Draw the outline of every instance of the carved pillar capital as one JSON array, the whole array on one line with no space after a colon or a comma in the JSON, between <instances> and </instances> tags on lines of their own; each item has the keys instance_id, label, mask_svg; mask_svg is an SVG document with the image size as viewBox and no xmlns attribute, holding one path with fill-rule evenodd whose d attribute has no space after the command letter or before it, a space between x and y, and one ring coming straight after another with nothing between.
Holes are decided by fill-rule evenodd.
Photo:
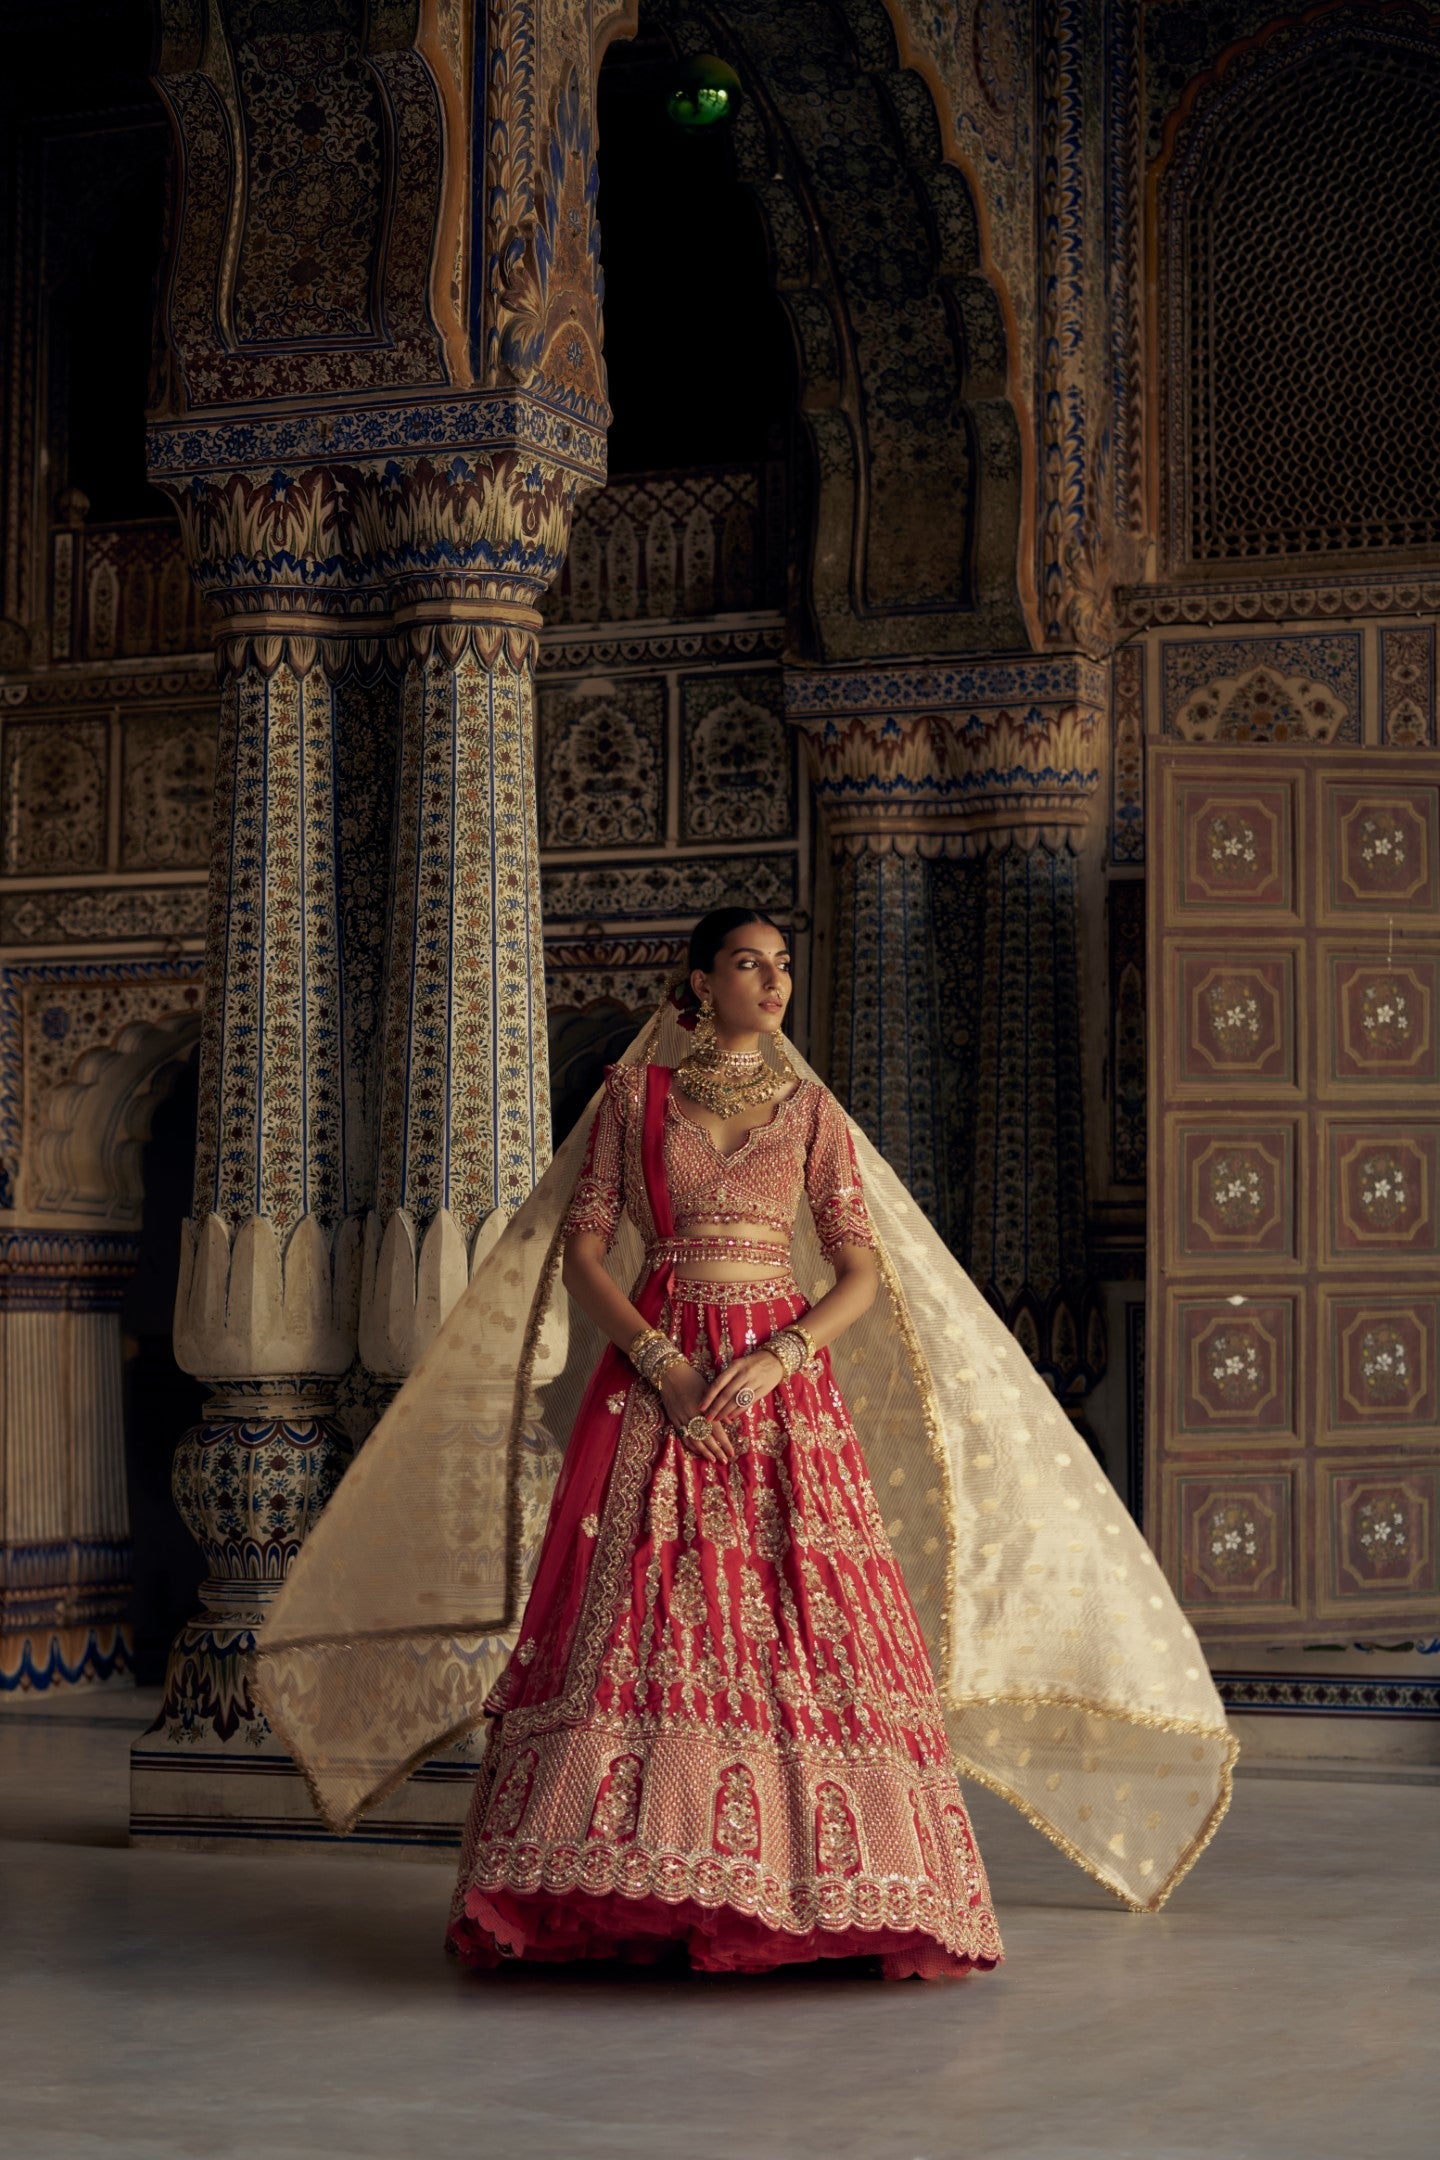
<instances>
[{"instance_id":1,"label":"carved pillar capital","mask_svg":"<svg viewBox=\"0 0 1440 2160\"><path fill-rule=\"evenodd\" d=\"M1057 845L1087 823L1099 783L1104 718L1108 710L1108 671L1093 662L1071 657L838 671L790 671L785 678L786 710L806 741L815 793L837 852L916 852L929 857L965 855L1012 843Z\"/></svg>"},{"instance_id":2,"label":"carved pillar capital","mask_svg":"<svg viewBox=\"0 0 1440 2160\"><path fill-rule=\"evenodd\" d=\"M604 436L536 408L530 398L490 394L457 401L367 411L363 428L325 414L150 428L150 477L175 503L194 576L212 604L222 636L366 637L425 622L466 622L531 634L539 626L538 603L563 562L577 491L604 478Z\"/></svg>"}]
</instances>

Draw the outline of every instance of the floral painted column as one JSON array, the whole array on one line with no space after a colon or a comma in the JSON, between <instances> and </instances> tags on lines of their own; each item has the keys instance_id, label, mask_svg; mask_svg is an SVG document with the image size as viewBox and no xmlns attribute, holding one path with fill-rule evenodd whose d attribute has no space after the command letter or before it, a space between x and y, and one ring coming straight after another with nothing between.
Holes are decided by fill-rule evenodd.
<instances>
[{"instance_id":1,"label":"floral painted column","mask_svg":"<svg viewBox=\"0 0 1440 2160\"><path fill-rule=\"evenodd\" d=\"M342 1473L349 1452L334 1416L337 1383L354 1359L360 1220L347 1206L340 865L334 784L345 646L271 629L233 634L221 645L222 711L210 901L193 1214L185 1229L176 1314L176 1358L210 1389L203 1422L182 1437L173 1469L176 1502L209 1563L199 1612L172 1648L161 1714L140 1752L152 1760L136 1798L137 1828L159 1827L179 1810L168 1804L164 1751L186 1766L202 1751L261 1745L266 1733L250 1702L245 1663L257 1627L301 1540Z\"/></svg>"},{"instance_id":2,"label":"floral painted column","mask_svg":"<svg viewBox=\"0 0 1440 2160\"><path fill-rule=\"evenodd\" d=\"M865 835L850 832L835 850L832 866L834 960L830 1044L831 1073L851 1112L933 1220L941 1223L946 1190L946 1127L938 1113L947 1039L941 1021L931 897L932 864L914 839L882 828Z\"/></svg>"},{"instance_id":3,"label":"floral painted column","mask_svg":"<svg viewBox=\"0 0 1440 2160\"><path fill-rule=\"evenodd\" d=\"M387 980L376 1211L369 1224L361 1348L372 1371L392 1378L405 1372L465 1284L478 1232L519 1205L549 1158L549 1101L533 757L533 692L529 650L512 632L496 641L464 624L452 632L430 628L411 632L402 703L402 746Z\"/></svg>"},{"instance_id":4,"label":"floral painted column","mask_svg":"<svg viewBox=\"0 0 1440 2160\"><path fill-rule=\"evenodd\" d=\"M1087 1272L1078 870L1095 793L1108 683L1099 665L1074 658L790 673L785 690L790 716L804 735L833 867L830 1075L834 1086L1058 1391L1080 1396L1103 1368L1103 1340Z\"/></svg>"},{"instance_id":5,"label":"floral painted column","mask_svg":"<svg viewBox=\"0 0 1440 2160\"><path fill-rule=\"evenodd\" d=\"M405 1375L462 1290L472 1266L531 1189L550 1156L550 1117L535 782L533 669L539 600L562 561L576 485L576 474L552 459L499 452L487 460L416 475L412 487L429 504L422 559L414 514L407 557L391 577L392 663L399 682L400 743L379 1081L378 1146L374 1211L367 1220L360 1325L360 1352L371 1373L392 1383Z\"/></svg>"}]
</instances>

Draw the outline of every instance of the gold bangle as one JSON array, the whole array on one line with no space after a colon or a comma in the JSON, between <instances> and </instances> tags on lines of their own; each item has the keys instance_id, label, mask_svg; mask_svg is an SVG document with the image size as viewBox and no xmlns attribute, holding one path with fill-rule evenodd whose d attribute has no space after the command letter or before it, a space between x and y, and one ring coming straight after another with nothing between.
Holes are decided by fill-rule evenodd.
<instances>
[{"instance_id":1,"label":"gold bangle","mask_svg":"<svg viewBox=\"0 0 1440 2160\"><path fill-rule=\"evenodd\" d=\"M819 1349L807 1328L801 1322L791 1322L788 1331L799 1338L805 1349L806 1355L805 1362L812 1362L818 1357Z\"/></svg>"},{"instance_id":2,"label":"gold bangle","mask_svg":"<svg viewBox=\"0 0 1440 2160\"><path fill-rule=\"evenodd\" d=\"M647 1328L639 1333L629 1345L626 1354L642 1378L657 1392L664 1373L673 1362L685 1362L683 1354L670 1339L657 1329Z\"/></svg>"},{"instance_id":3,"label":"gold bangle","mask_svg":"<svg viewBox=\"0 0 1440 2160\"><path fill-rule=\"evenodd\" d=\"M654 1326L646 1326L639 1331L626 1347L626 1357L639 1368L639 1362L647 1345L658 1340L666 1340Z\"/></svg>"},{"instance_id":4,"label":"gold bangle","mask_svg":"<svg viewBox=\"0 0 1440 2160\"><path fill-rule=\"evenodd\" d=\"M785 1379L792 1378L806 1361L805 1346L792 1328L785 1328L769 1338L765 1346L780 1362Z\"/></svg>"}]
</instances>

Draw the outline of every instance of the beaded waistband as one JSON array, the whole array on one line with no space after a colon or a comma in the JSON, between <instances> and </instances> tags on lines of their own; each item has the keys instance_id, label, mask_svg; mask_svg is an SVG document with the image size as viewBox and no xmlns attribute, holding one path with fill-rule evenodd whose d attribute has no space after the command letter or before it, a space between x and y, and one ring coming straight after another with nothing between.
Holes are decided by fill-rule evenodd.
<instances>
[{"instance_id":1,"label":"beaded waistband","mask_svg":"<svg viewBox=\"0 0 1440 2160\"><path fill-rule=\"evenodd\" d=\"M671 1283L668 1294L670 1306L751 1307L795 1306L802 1311L807 1308L807 1299L789 1270L741 1281L676 1277Z\"/></svg>"},{"instance_id":2,"label":"beaded waistband","mask_svg":"<svg viewBox=\"0 0 1440 2160\"><path fill-rule=\"evenodd\" d=\"M789 1247L749 1238L718 1235L678 1237L656 1242L647 1249L646 1264L653 1268L669 1263L736 1260L748 1262L768 1262L788 1270L791 1259Z\"/></svg>"}]
</instances>

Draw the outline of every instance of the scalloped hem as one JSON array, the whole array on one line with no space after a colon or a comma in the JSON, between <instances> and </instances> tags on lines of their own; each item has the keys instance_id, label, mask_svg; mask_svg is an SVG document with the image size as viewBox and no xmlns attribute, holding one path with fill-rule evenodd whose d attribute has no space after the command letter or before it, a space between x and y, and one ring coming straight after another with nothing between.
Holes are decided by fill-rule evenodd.
<instances>
[{"instance_id":1,"label":"scalloped hem","mask_svg":"<svg viewBox=\"0 0 1440 2160\"><path fill-rule=\"evenodd\" d=\"M474 1969L487 1970L515 1961L542 1963L611 1960L628 1964L651 1964L683 1952L692 1971L759 1975L782 1967L828 1959L876 1960L883 1979L960 1980L1001 1963L1000 1958L952 1953L929 1935L907 1930L817 1929L791 1936L731 1907L708 1908L688 1899L671 1904L650 1895L631 1899L617 1894L484 1891L471 1887L463 1914L452 1920L446 1935L446 1949Z\"/></svg>"}]
</instances>

